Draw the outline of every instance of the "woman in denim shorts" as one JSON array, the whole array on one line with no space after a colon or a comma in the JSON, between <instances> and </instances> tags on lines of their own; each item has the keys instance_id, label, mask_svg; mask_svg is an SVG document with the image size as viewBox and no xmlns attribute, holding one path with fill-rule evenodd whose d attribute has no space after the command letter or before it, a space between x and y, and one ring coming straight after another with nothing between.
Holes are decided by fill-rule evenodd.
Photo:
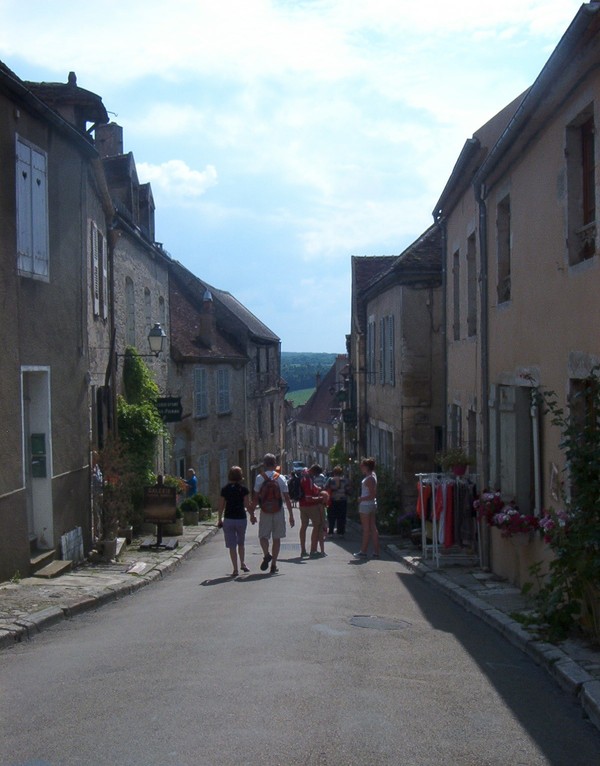
<instances>
[{"instance_id":1,"label":"woman in denim shorts","mask_svg":"<svg viewBox=\"0 0 600 766\"><path fill-rule=\"evenodd\" d=\"M218 514L218 527L223 528L225 544L229 551L233 568L231 577L238 577L238 554L240 567L243 572L248 572L249 568L245 565L245 536L247 525L247 519L246 515L248 512L252 524L256 523L256 518L249 506L249 490L243 483L242 469L238 466L232 466L228 475L228 483L222 488Z\"/></svg>"}]
</instances>

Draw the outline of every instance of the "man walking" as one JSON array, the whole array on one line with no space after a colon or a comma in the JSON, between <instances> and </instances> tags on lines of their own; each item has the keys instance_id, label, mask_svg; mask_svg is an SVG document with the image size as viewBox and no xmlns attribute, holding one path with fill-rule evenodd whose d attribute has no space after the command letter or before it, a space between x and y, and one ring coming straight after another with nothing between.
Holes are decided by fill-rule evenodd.
<instances>
[{"instance_id":1,"label":"man walking","mask_svg":"<svg viewBox=\"0 0 600 766\"><path fill-rule=\"evenodd\" d=\"M277 470L276 457L268 452L263 459L263 471L259 472L255 480L253 495L253 508L259 506L261 510L259 521L259 540L264 556L260 569L265 572L270 565L270 574L278 573L277 562L280 549L280 540L286 536L286 528L283 504L288 508L290 527L294 526L293 512L286 481ZM272 537L272 549L269 553L269 541Z\"/></svg>"}]
</instances>

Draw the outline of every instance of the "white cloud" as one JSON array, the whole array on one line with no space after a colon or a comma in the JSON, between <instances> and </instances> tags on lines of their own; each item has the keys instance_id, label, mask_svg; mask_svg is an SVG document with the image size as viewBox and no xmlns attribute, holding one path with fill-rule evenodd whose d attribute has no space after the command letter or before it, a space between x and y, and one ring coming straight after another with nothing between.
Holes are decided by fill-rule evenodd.
<instances>
[{"instance_id":1,"label":"white cloud","mask_svg":"<svg viewBox=\"0 0 600 766\"><path fill-rule=\"evenodd\" d=\"M152 184L157 200L166 205L188 201L200 197L211 187L217 183L217 172L214 166L208 164L203 171L192 170L184 161L175 159L167 161L159 165L142 162L137 164L138 176L144 181Z\"/></svg>"}]
</instances>

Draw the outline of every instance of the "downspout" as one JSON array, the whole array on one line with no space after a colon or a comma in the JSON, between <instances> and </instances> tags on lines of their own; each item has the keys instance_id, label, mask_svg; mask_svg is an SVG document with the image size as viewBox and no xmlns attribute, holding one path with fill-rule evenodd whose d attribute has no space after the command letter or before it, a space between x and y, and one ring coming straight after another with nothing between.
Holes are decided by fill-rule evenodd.
<instances>
[{"instance_id":1,"label":"downspout","mask_svg":"<svg viewBox=\"0 0 600 766\"><path fill-rule=\"evenodd\" d=\"M530 412L532 428L533 455L534 469L534 515L537 517L541 515L541 508L542 504L541 495L541 480L540 457L539 411L537 396L537 389L531 389L531 399Z\"/></svg>"},{"instance_id":2,"label":"downspout","mask_svg":"<svg viewBox=\"0 0 600 766\"><path fill-rule=\"evenodd\" d=\"M481 391L482 441L481 449L482 457L480 476L481 486L486 487L489 482L490 465L489 444L489 311L488 288L488 256L487 233L487 209L485 201L486 190L485 185L481 183L476 192L478 195L479 219L480 257L481 309L480 313L481 375Z\"/></svg>"},{"instance_id":3,"label":"downspout","mask_svg":"<svg viewBox=\"0 0 600 766\"><path fill-rule=\"evenodd\" d=\"M448 386L448 355L447 332L448 321L447 314L447 225L446 219L440 216L436 222L440 229L441 241L442 281L442 323L441 327L442 341L442 355L443 375L442 398L442 423L443 429L442 436L444 449L446 447L447 437L447 428Z\"/></svg>"}]
</instances>

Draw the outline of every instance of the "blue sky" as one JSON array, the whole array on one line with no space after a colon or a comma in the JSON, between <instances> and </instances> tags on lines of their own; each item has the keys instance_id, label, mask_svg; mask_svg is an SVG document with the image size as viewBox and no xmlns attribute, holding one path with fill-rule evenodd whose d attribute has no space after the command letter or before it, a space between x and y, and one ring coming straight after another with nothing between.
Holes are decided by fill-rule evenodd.
<instances>
[{"instance_id":1,"label":"blue sky","mask_svg":"<svg viewBox=\"0 0 600 766\"><path fill-rule=\"evenodd\" d=\"M533 82L582 3L572 0L510 0L489 4L474 0L428 0L170 0L108 0L85 4L78 0L0 0L0 58L23 79L66 82L68 71L75 70L80 86L101 95L111 118L123 126L125 149L134 153L141 182L151 181L156 204L156 237L172 255L202 279L233 294L281 337L283 351L344 352L350 317L350 256L399 254L432 223L432 211L466 138Z\"/></svg>"}]
</instances>

